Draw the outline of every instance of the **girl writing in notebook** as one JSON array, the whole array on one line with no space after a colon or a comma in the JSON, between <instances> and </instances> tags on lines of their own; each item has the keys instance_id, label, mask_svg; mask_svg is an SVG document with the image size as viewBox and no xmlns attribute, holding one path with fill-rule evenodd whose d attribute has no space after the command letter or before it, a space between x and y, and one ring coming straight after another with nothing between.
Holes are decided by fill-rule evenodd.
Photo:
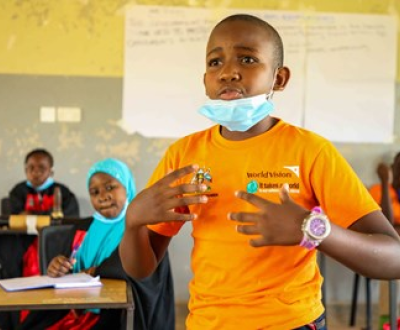
<instances>
[{"instance_id":1,"label":"girl writing in notebook","mask_svg":"<svg viewBox=\"0 0 400 330\"><path fill-rule=\"evenodd\" d=\"M141 281L134 281L127 277L122 268L119 256L118 249L125 227L125 215L127 206L134 198L136 194L134 179L127 165L116 159L108 158L93 165L87 174L87 185L92 206L96 211L93 216L93 220L82 243L79 247L75 246L72 253L68 256L59 255L52 260L48 267L48 276L59 277L71 272L85 272L95 276L124 279L131 282L135 304L135 314L134 321L135 329L167 330L174 329L174 306L172 280L168 256L164 259L155 275ZM71 330L100 329L118 329L124 327L125 323L120 310L98 310L82 311L61 311L31 312L19 328L32 330L41 329L54 330L67 329ZM153 314L157 311L157 317Z\"/></svg>"}]
</instances>

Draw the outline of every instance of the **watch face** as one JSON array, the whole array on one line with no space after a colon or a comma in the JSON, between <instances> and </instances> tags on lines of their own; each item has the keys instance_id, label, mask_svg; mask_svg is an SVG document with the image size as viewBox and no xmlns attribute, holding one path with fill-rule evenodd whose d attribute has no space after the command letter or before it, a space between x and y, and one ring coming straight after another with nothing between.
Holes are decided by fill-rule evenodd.
<instances>
[{"instance_id":1,"label":"watch face","mask_svg":"<svg viewBox=\"0 0 400 330\"><path fill-rule=\"evenodd\" d=\"M310 234L316 238L320 238L324 237L325 234L327 229L325 220L317 217L316 217L311 220L309 227Z\"/></svg>"}]
</instances>

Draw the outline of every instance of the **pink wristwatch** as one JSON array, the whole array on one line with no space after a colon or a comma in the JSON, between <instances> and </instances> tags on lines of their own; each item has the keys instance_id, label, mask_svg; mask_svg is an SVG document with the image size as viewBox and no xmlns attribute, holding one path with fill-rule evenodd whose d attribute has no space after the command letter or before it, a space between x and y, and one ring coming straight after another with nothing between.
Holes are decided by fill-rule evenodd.
<instances>
[{"instance_id":1,"label":"pink wristwatch","mask_svg":"<svg viewBox=\"0 0 400 330\"><path fill-rule=\"evenodd\" d=\"M330 222L327 216L323 212L321 208L318 206L312 209L310 214L304 219L301 229L302 229L304 235L302 240L300 246L304 247L309 250L313 250L315 248L330 234L331 228Z\"/></svg>"}]
</instances>

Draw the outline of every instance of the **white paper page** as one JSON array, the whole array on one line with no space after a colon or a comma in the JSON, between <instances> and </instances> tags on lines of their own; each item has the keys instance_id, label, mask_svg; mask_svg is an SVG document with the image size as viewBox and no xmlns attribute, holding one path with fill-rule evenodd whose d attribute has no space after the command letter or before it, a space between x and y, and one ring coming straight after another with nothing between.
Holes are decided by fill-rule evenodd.
<instances>
[{"instance_id":1,"label":"white paper page","mask_svg":"<svg viewBox=\"0 0 400 330\"><path fill-rule=\"evenodd\" d=\"M0 280L0 285L7 291L15 291L31 289L51 287L64 288L97 286L101 285L100 278L98 277L93 277L85 273L78 273L74 274L68 274L64 276L55 278L46 275L42 276L37 276L14 278L10 279Z\"/></svg>"}]
</instances>

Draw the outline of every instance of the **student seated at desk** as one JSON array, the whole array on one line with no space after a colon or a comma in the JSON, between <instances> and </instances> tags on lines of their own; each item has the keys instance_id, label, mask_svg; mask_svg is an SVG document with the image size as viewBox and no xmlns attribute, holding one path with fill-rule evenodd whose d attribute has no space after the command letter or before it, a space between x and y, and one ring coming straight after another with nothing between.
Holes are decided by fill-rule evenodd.
<instances>
[{"instance_id":1,"label":"student seated at desk","mask_svg":"<svg viewBox=\"0 0 400 330\"><path fill-rule=\"evenodd\" d=\"M48 275L55 277L62 276L70 272L85 272L95 276L124 279L131 282L135 304L134 329L147 330L174 330L174 296L168 256L164 258L154 275L140 281L133 281L129 279L123 270L119 256L118 247L125 229L125 216L128 204L132 201L136 194L134 179L127 165L116 159L108 158L95 164L88 172L87 183L92 205L95 210L94 219L74 258L70 260L70 256L59 255L52 260L48 267ZM98 329L119 329L125 325L120 310L104 310L69 311L65 310L40 312L32 311L18 329L23 330L34 330L45 329L50 330L67 329L71 330Z\"/></svg>"},{"instance_id":2,"label":"student seated at desk","mask_svg":"<svg viewBox=\"0 0 400 330\"><path fill-rule=\"evenodd\" d=\"M75 196L68 187L58 182L54 182L53 173L54 158L46 149L34 149L27 154L25 158L25 166L26 180L15 185L9 194L11 206L11 214L24 214L47 215L51 214L54 203L54 192L56 187L60 188L62 199L62 210L65 216L79 216L79 206Z\"/></svg>"},{"instance_id":3,"label":"student seated at desk","mask_svg":"<svg viewBox=\"0 0 400 330\"><path fill-rule=\"evenodd\" d=\"M77 200L74 194L64 185L53 180L53 168L54 162L53 157L46 149L34 149L27 154L25 158L25 166L26 180L19 183L11 190L9 194L11 210L11 214L50 215L52 211L54 202L54 192L56 187L60 189L62 200L62 210L65 216L74 216L79 217L79 208ZM17 237L4 237L6 241L2 240L0 248L0 261L3 271L2 277L6 278L37 275L40 273L39 271L37 247L37 237L30 235L20 235ZM6 262L9 257L12 257L12 262ZM15 262L15 260L23 260L20 262ZM8 251L13 251L12 255Z\"/></svg>"},{"instance_id":4,"label":"student seated at desk","mask_svg":"<svg viewBox=\"0 0 400 330\"><path fill-rule=\"evenodd\" d=\"M79 217L79 206L76 197L65 185L54 181L53 176L53 171L54 159L50 152L44 149L34 149L26 155L24 163L26 176L27 179L15 185L9 194L11 211L12 214L50 215L53 208L54 193L56 186L60 189L62 200L62 210L65 216L74 216ZM0 242L0 278L8 278L37 275L41 272L39 271L37 237L33 235L2 235ZM18 313L0 313L0 329L14 329L18 321Z\"/></svg>"}]
</instances>

